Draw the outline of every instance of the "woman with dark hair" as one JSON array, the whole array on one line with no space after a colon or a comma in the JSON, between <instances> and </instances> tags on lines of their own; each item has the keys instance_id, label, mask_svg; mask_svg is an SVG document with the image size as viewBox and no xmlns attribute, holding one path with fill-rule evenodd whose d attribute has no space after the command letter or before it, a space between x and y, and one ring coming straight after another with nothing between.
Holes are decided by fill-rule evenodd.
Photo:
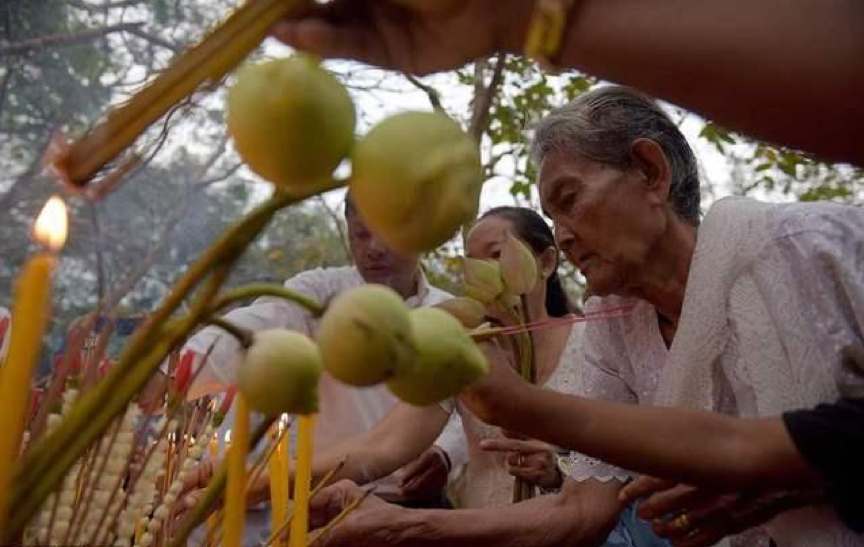
<instances>
[{"instance_id":1,"label":"woman with dark hair","mask_svg":"<svg viewBox=\"0 0 864 547\"><path fill-rule=\"evenodd\" d=\"M618 501L617 491L604 488L606 478L584 475L573 479L559 471L556 447L527 439L507 439L499 428L485 424L453 399L436 406L418 407L399 403L376 427L316 456L312 473L318 478L344 461L337 477L364 484L391 473L421 455L439 435L453 410L461 414L469 448L469 461L457 499L459 510L407 509L372 498L366 503L362 518L348 518L326 537L326 546L384 546L412 545L550 547L565 544L589 544L610 547L645 547L664 545L634 513ZM472 227L466 239L466 255L479 259L497 260L508 232L523 241L532 249L538 264L538 280L525 299L532 321L568 315L571 308L556 272L560 255L551 229L534 210L515 207L503 207L490 210ZM577 369L581 367L582 324L564 323L532 333L535 350L537 383L548 389L570 394L579 392ZM543 496L511 506L513 477L520 477L539 487ZM515 362L507 351L494 353L501 366L515 368ZM254 490L266 498L268 479L263 476ZM356 493L356 486L345 480L340 488ZM317 505L313 517L321 516Z\"/></svg>"}]
</instances>

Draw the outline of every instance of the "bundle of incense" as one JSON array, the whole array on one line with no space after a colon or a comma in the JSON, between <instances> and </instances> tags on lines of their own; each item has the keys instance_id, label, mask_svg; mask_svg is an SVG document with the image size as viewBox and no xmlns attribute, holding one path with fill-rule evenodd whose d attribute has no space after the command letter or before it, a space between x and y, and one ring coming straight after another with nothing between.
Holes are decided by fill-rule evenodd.
<instances>
[{"instance_id":1,"label":"bundle of incense","mask_svg":"<svg viewBox=\"0 0 864 547\"><path fill-rule=\"evenodd\" d=\"M274 23L313 4L312 0L258 0L245 3L200 42L177 57L167 69L131 97L126 103L109 113L102 122L76 141L67 144L60 138L56 139L46 161L58 177L73 188L83 189L97 173L131 146L144 131L182 101L197 91L206 82L217 82L234 68L262 42ZM118 168L122 175L138 162L134 156Z\"/></svg>"},{"instance_id":2,"label":"bundle of incense","mask_svg":"<svg viewBox=\"0 0 864 547\"><path fill-rule=\"evenodd\" d=\"M501 327L481 327L469 333L477 342L499 335L508 336L516 335L525 332L529 332L562 325L584 322L599 321L626 316L633 310L634 305L624 305L609 307L582 315L572 314L561 317L549 318L520 325Z\"/></svg>"}]
</instances>

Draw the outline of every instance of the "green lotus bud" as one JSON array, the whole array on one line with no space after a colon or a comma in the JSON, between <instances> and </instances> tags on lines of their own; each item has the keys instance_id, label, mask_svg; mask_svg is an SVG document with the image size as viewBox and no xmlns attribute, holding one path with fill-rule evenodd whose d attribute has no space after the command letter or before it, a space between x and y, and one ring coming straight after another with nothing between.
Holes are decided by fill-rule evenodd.
<instances>
[{"instance_id":1,"label":"green lotus bud","mask_svg":"<svg viewBox=\"0 0 864 547\"><path fill-rule=\"evenodd\" d=\"M434 307L445 311L457 318L465 328L476 328L484 322L486 314L485 307L479 301L466 297L457 297L439 303L434 305Z\"/></svg>"},{"instance_id":2,"label":"green lotus bud","mask_svg":"<svg viewBox=\"0 0 864 547\"><path fill-rule=\"evenodd\" d=\"M413 371L396 377L388 382L389 389L398 397L405 402L419 406L426 406L443 400L454 395L487 373L489 366L484 354L468 335L458 320L443 310L432 308L421 308L409 312L417 350L417 366Z\"/></svg>"},{"instance_id":3,"label":"green lotus bud","mask_svg":"<svg viewBox=\"0 0 864 547\"><path fill-rule=\"evenodd\" d=\"M318 411L318 400L317 387L322 367L320 354L317 346L307 337L299 333L283 329L273 329L254 333L253 342L246 352L242 364L238 370L238 388L253 410L273 416L283 413L309 414Z\"/></svg>"},{"instance_id":4,"label":"green lotus bud","mask_svg":"<svg viewBox=\"0 0 864 547\"><path fill-rule=\"evenodd\" d=\"M499 260L501 276L509 292L515 295L523 295L532 291L538 279L538 269L536 260L533 253L525 243L508 232L503 243Z\"/></svg>"},{"instance_id":5,"label":"green lotus bud","mask_svg":"<svg viewBox=\"0 0 864 547\"><path fill-rule=\"evenodd\" d=\"M420 252L436 248L452 237L459 227L476 216L483 179L478 148L472 139L451 119L441 113L407 112L390 117L376 126L358 143L353 158L350 191L358 210L372 231L393 248L409 253Z\"/></svg>"},{"instance_id":6,"label":"green lotus bud","mask_svg":"<svg viewBox=\"0 0 864 547\"><path fill-rule=\"evenodd\" d=\"M493 303L500 294L505 290L498 263L492 261L468 258L462 258L463 274L463 288L465 295L483 304Z\"/></svg>"},{"instance_id":7,"label":"green lotus bud","mask_svg":"<svg viewBox=\"0 0 864 547\"><path fill-rule=\"evenodd\" d=\"M228 127L240 156L255 173L276 184L292 187L318 182L332 175L333 171L350 152L354 142L355 110L347 90L336 78L322 68L314 57L302 53L288 58L247 65L238 72L237 80L228 93Z\"/></svg>"},{"instance_id":8,"label":"green lotus bud","mask_svg":"<svg viewBox=\"0 0 864 547\"><path fill-rule=\"evenodd\" d=\"M329 305L318 327L316 338L320 348L325 369L338 380L354 386L367 386L379 383L410 370L414 367L414 343L407 308L401 297L389 287L369 284L343 292Z\"/></svg>"}]
</instances>

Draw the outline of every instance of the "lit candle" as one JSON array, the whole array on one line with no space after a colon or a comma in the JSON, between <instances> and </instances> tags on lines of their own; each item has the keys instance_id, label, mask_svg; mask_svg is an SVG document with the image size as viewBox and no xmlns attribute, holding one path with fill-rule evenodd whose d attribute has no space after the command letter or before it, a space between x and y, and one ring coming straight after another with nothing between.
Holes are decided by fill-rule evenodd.
<instances>
[{"instance_id":1,"label":"lit candle","mask_svg":"<svg viewBox=\"0 0 864 547\"><path fill-rule=\"evenodd\" d=\"M3 403L3 410L0 414L0 530L4 526L14 464L18 456L24 429L28 395L30 394L32 371L39 358L44 334L48 324L50 297L50 279L55 263L55 253L61 249L65 242L68 222L65 205L58 196L50 198L37 219L34 230L35 239L46 249L29 258L17 279L12 314L13 325L9 350L5 363L0 373L0 399Z\"/></svg>"},{"instance_id":2,"label":"lit candle","mask_svg":"<svg viewBox=\"0 0 864 547\"><path fill-rule=\"evenodd\" d=\"M216 530L218 526L218 520L217 513L215 512L209 516L207 520L207 538L215 537ZM209 443L209 453L212 460L217 460L219 452L219 446L218 433L214 432Z\"/></svg>"},{"instance_id":3,"label":"lit candle","mask_svg":"<svg viewBox=\"0 0 864 547\"><path fill-rule=\"evenodd\" d=\"M239 547L241 543L243 527L245 517L246 471L246 459L249 442L249 410L244 397L239 394L236 398L236 408L234 430L232 437L232 444L228 450L228 474L226 491L225 522L222 546L227 547Z\"/></svg>"},{"instance_id":4,"label":"lit candle","mask_svg":"<svg viewBox=\"0 0 864 547\"><path fill-rule=\"evenodd\" d=\"M307 547L308 543L309 511L309 499L310 495L315 415L299 415L297 458L294 491L294 517L291 523L290 547Z\"/></svg>"},{"instance_id":5,"label":"lit candle","mask_svg":"<svg viewBox=\"0 0 864 547\"><path fill-rule=\"evenodd\" d=\"M278 443L268 464L270 481L271 507L271 530L275 531L281 527L287 517L287 513L289 493L289 477L290 469L288 449L289 434L287 416L283 414L282 418L274 426L274 442ZM282 546L282 540L276 539L277 546Z\"/></svg>"}]
</instances>

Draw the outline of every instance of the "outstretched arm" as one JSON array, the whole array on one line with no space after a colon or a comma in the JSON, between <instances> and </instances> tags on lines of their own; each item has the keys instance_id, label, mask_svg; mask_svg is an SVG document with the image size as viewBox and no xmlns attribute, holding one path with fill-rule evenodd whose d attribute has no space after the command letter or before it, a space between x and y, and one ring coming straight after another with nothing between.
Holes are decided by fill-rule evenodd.
<instances>
[{"instance_id":1,"label":"outstretched arm","mask_svg":"<svg viewBox=\"0 0 864 547\"><path fill-rule=\"evenodd\" d=\"M602 543L617 522L620 510L617 494L621 485L616 481L606 483L592 480L578 483L568 481L560 494L543 496L503 508L468 510L412 510L385 503L373 497L367 499L326 537L324 545L328 547L430 547L444 545L451 547L551 547L561 545L593 545ZM313 526L320 526L334 517L350 501L362 495L362 490L346 481L326 489L311 502Z\"/></svg>"},{"instance_id":2,"label":"outstretched arm","mask_svg":"<svg viewBox=\"0 0 864 547\"><path fill-rule=\"evenodd\" d=\"M493 366L489 375L461 395L461 401L483 420L513 431L594 457L629 470L698 485L715 487L725 490L745 490L755 487L791 487L818 484L822 477L802 459L781 418L738 419L711 412L615 403L568 395L529 385L506 367ZM495 353L496 349L490 346L485 351Z\"/></svg>"},{"instance_id":3,"label":"outstretched arm","mask_svg":"<svg viewBox=\"0 0 864 547\"><path fill-rule=\"evenodd\" d=\"M857 0L832 0L793 3L780 0L725 1L694 0L578 0L571 12L560 63L565 67L578 68L601 78L630 85L699 113L728 128L825 157L864 165L864 154L856 128L864 124L864 109L860 100L864 87L864 4ZM451 69L496 51L521 52L535 0L467 0L460 2L426 1L446 8L424 14L395 6L423 1L337 0L301 19L276 27L276 36L290 44L325 56L351 58L386 67L422 74Z\"/></svg>"}]
</instances>

